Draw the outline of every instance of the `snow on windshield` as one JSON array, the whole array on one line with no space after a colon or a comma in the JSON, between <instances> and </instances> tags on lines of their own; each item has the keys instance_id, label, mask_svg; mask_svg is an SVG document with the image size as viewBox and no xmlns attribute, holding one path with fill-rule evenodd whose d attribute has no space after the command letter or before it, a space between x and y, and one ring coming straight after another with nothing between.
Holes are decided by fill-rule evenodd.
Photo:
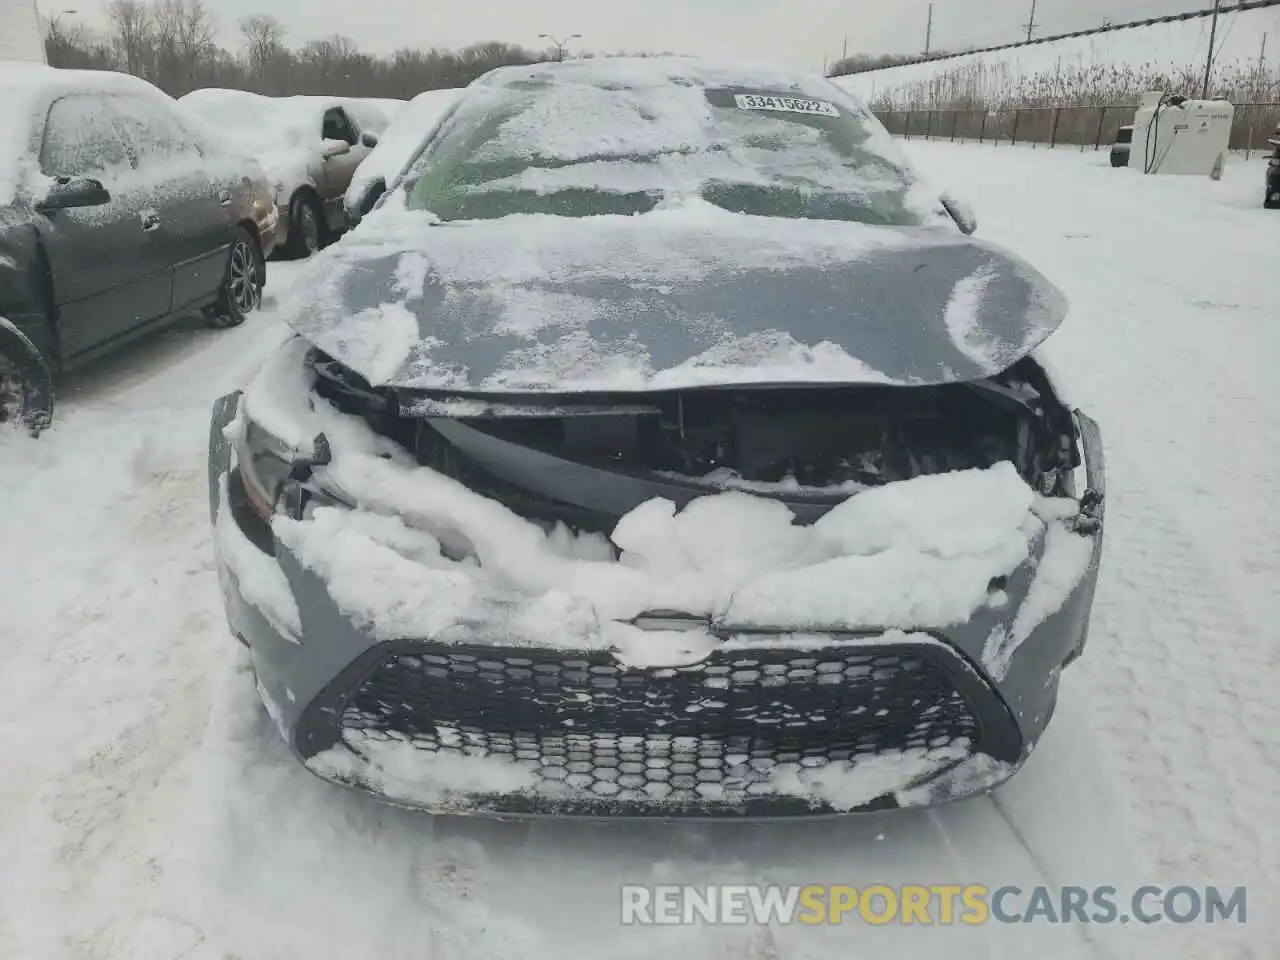
<instances>
[{"instance_id":1,"label":"snow on windshield","mask_svg":"<svg viewBox=\"0 0 1280 960\"><path fill-rule=\"evenodd\" d=\"M655 63L505 70L469 91L420 165L426 174L408 204L452 217L451 193L588 190L602 192L646 192L661 197L697 195L716 185L756 186L785 196L721 201L724 206L748 203L753 213L830 217L902 224L924 222L941 215L937 193L924 188L879 123L862 104L822 78L783 73L757 77L749 69L719 72L669 59ZM828 196L826 212L796 212L796 198L810 198L815 191ZM496 207L496 213L480 214L474 202L465 206L466 217L537 211L526 202ZM838 212L831 203L836 196L844 201Z\"/></svg>"}]
</instances>

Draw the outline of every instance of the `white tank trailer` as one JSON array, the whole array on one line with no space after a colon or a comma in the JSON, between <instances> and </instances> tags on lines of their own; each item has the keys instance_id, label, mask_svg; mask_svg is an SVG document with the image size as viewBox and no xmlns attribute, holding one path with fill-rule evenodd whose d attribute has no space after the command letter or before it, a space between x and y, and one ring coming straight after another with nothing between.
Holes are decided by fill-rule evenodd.
<instances>
[{"instance_id":1,"label":"white tank trailer","mask_svg":"<svg viewBox=\"0 0 1280 960\"><path fill-rule=\"evenodd\" d=\"M1135 117L1129 164L1145 174L1220 176L1225 163L1234 116L1234 106L1227 100L1191 100L1156 91L1144 95Z\"/></svg>"}]
</instances>

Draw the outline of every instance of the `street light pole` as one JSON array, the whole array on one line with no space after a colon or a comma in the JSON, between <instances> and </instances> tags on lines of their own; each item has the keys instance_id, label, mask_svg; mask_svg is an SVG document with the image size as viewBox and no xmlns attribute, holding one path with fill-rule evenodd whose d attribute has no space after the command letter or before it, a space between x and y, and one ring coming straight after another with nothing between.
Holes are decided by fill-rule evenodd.
<instances>
[{"instance_id":1,"label":"street light pole","mask_svg":"<svg viewBox=\"0 0 1280 960\"><path fill-rule=\"evenodd\" d=\"M1215 52L1214 48L1221 0L1215 0L1213 10L1206 63L1201 96L1201 100L1208 100L1212 67Z\"/></svg>"},{"instance_id":2,"label":"street light pole","mask_svg":"<svg viewBox=\"0 0 1280 960\"><path fill-rule=\"evenodd\" d=\"M79 11L72 9L63 9L45 17L47 27L41 39L42 54L47 64L49 59L48 51L50 46L54 49L55 57L61 61L62 57L62 48L68 44L61 31L60 22L62 17L74 15Z\"/></svg>"},{"instance_id":3,"label":"street light pole","mask_svg":"<svg viewBox=\"0 0 1280 960\"><path fill-rule=\"evenodd\" d=\"M556 58L558 62L563 61L565 50L569 41L582 38L580 34L572 34L562 40L559 40L548 33L539 34L539 38L549 41L556 49Z\"/></svg>"},{"instance_id":4,"label":"street light pole","mask_svg":"<svg viewBox=\"0 0 1280 960\"><path fill-rule=\"evenodd\" d=\"M79 12L75 9L62 9L46 17L51 32L56 33L60 26L60 20L63 16L74 15Z\"/></svg>"}]
</instances>

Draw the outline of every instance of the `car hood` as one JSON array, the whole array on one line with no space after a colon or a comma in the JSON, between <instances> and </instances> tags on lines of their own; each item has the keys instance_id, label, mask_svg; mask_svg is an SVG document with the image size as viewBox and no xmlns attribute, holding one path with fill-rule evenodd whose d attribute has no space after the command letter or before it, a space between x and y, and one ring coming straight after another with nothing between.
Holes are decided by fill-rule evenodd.
<instances>
[{"instance_id":1,"label":"car hood","mask_svg":"<svg viewBox=\"0 0 1280 960\"><path fill-rule=\"evenodd\" d=\"M935 384L981 378L1007 368L1049 336L1066 316L1066 300L1048 280L1012 253L944 227L896 227L744 216L701 207L622 217L513 216L495 220L441 223L430 215L383 207L342 242L309 262L282 309L295 331L376 385L456 393L630 391L755 384L849 383Z\"/></svg>"}]
</instances>

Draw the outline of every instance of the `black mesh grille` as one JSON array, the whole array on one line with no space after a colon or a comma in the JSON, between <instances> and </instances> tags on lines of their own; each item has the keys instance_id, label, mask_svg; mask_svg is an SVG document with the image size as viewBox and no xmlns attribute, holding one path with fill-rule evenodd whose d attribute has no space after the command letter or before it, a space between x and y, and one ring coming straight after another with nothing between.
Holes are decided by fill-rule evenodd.
<instances>
[{"instance_id":1,"label":"black mesh grille","mask_svg":"<svg viewBox=\"0 0 1280 960\"><path fill-rule=\"evenodd\" d=\"M383 657L336 709L342 739L357 752L367 740L402 740L423 751L508 758L534 771L562 801L552 805L599 814L605 806L712 807L747 802L774 792L768 782L775 770L852 763L866 757L900 751L935 751L956 758L980 747L992 752L974 693L995 699L942 645L890 647L847 644L810 651L784 647L721 650L694 666L647 668L623 665L608 651L579 652L506 648L416 645ZM517 812L528 800L501 805Z\"/></svg>"}]
</instances>

